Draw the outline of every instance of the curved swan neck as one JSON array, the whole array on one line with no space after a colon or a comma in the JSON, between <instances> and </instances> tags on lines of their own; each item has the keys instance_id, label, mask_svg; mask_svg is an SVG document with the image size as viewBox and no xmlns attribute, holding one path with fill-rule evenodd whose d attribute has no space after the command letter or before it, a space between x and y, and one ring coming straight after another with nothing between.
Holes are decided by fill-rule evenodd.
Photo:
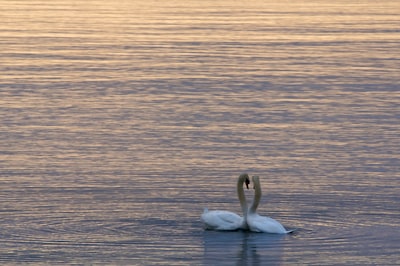
<instances>
[{"instance_id":1,"label":"curved swan neck","mask_svg":"<svg viewBox=\"0 0 400 266\"><path fill-rule=\"evenodd\" d=\"M258 176L253 176L252 179L254 186L255 193L254 194L254 198L251 206L249 210L249 213L255 213L258 206L259 205L262 194L261 187L260 183L259 178Z\"/></svg>"},{"instance_id":2,"label":"curved swan neck","mask_svg":"<svg viewBox=\"0 0 400 266\"><path fill-rule=\"evenodd\" d=\"M243 174L239 176L237 184L237 192L240 203L244 217L248 216L247 215L247 208L248 208L244 191L243 186L243 185L245 181L248 176L247 174Z\"/></svg>"}]
</instances>

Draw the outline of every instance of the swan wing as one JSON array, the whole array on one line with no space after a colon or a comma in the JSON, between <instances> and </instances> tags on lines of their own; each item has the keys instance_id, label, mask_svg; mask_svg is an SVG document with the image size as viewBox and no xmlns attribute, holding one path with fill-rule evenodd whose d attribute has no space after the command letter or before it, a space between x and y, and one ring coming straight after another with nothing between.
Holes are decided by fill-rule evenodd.
<instances>
[{"instance_id":1,"label":"swan wing","mask_svg":"<svg viewBox=\"0 0 400 266\"><path fill-rule=\"evenodd\" d=\"M262 216L255 214L257 215L253 215L249 216L247 221L249 226L250 230L254 232L274 233L281 234L285 234L289 232L277 221L269 217Z\"/></svg>"},{"instance_id":2,"label":"swan wing","mask_svg":"<svg viewBox=\"0 0 400 266\"><path fill-rule=\"evenodd\" d=\"M244 219L235 213L228 211L214 210L216 211L209 211L205 210L201 217L206 229L215 230L236 230L240 228L242 224L243 220Z\"/></svg>"}]
</instances>

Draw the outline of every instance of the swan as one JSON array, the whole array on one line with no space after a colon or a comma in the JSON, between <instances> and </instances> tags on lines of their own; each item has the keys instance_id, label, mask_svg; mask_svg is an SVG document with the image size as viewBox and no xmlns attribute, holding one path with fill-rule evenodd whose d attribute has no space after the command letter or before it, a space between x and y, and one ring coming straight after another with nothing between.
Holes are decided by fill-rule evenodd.
<instances>
[{"instance_id":1,"label":"swan","mask_svg":"<svg viewBox=\"0 0 400 266\"><path fill-rule=\"evenodd\" d=\"M233 212L221 210L209 211L206 207L201 217L201 219L204 224L205 229L214 230L229 231L241 229L247 229L246 216L248 208L244 192L243 185L245 183L248 190L248 185L250 182L248 174L244 173L239 176L237 183L237 192L241 207L244 217L242 217L237 214Z\"/></svg>"},{"instance_id":2,"label":"swan","mask_svg":"<svg viewBox=\"0 0 400 266\"><path fill-rule=\"evenodd\" d=\"M256 211L260 201L262 194L261 188L260 181L258 176L253 176L252 181L254 185L255 192L253 201L248 211L246 219L248 227L249 227L250 231L257 232L272 233L281 234L285 234L293 232L295 230L287 230L277 221L269 217L264 216L260 216Z\"/></svg>"}]
</instances>

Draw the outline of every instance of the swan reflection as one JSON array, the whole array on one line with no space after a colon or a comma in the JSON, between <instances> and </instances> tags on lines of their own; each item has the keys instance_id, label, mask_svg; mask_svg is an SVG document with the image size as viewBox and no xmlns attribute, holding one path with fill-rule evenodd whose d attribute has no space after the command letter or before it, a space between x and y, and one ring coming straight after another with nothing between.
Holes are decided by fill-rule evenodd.
<instances>
[{"instance_id":1,"label":"swan reflection","mask_svg":"<svg viewBox=\"0 0 400 266\"><path fill-rule=\"evenodd\" d=\"M203 261L205 265L275 265L280 264L282 257L283 244L282 240L288 235L276 234L263 234L245 231L228 232L204 231L203 238L203 244L204 248Z\"/></svg>"}]
</instances>

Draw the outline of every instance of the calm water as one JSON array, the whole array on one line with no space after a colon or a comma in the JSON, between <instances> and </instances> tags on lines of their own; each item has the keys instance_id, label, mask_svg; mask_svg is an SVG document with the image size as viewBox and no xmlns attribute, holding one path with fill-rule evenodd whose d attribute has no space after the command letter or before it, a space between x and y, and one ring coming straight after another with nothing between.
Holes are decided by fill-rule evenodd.
<instances>
[{"instance_id":1,"label":"calm water","mask_svg":"<svg viewBox=\"0 0 400 266\"><path fill-rule=\"evenodd\" d=\"M249 4L231 0L211 1L43 1L0 1L0 170L0 264L5 265L23 264L206 265L389 265L400 262L400 193L400 78L400 1L330 1L326 0L278 1L253 1ZM282 236L244 232L222 232L204 231L199 218L203 207L241 212L235 192L236 176L245 171L252 175L260 175L264 194L258 213L273 217L289 228L299 228L295 234ZM246 194L250 199L253 195L250 189Z\"/></svg>"}]
</instances>

